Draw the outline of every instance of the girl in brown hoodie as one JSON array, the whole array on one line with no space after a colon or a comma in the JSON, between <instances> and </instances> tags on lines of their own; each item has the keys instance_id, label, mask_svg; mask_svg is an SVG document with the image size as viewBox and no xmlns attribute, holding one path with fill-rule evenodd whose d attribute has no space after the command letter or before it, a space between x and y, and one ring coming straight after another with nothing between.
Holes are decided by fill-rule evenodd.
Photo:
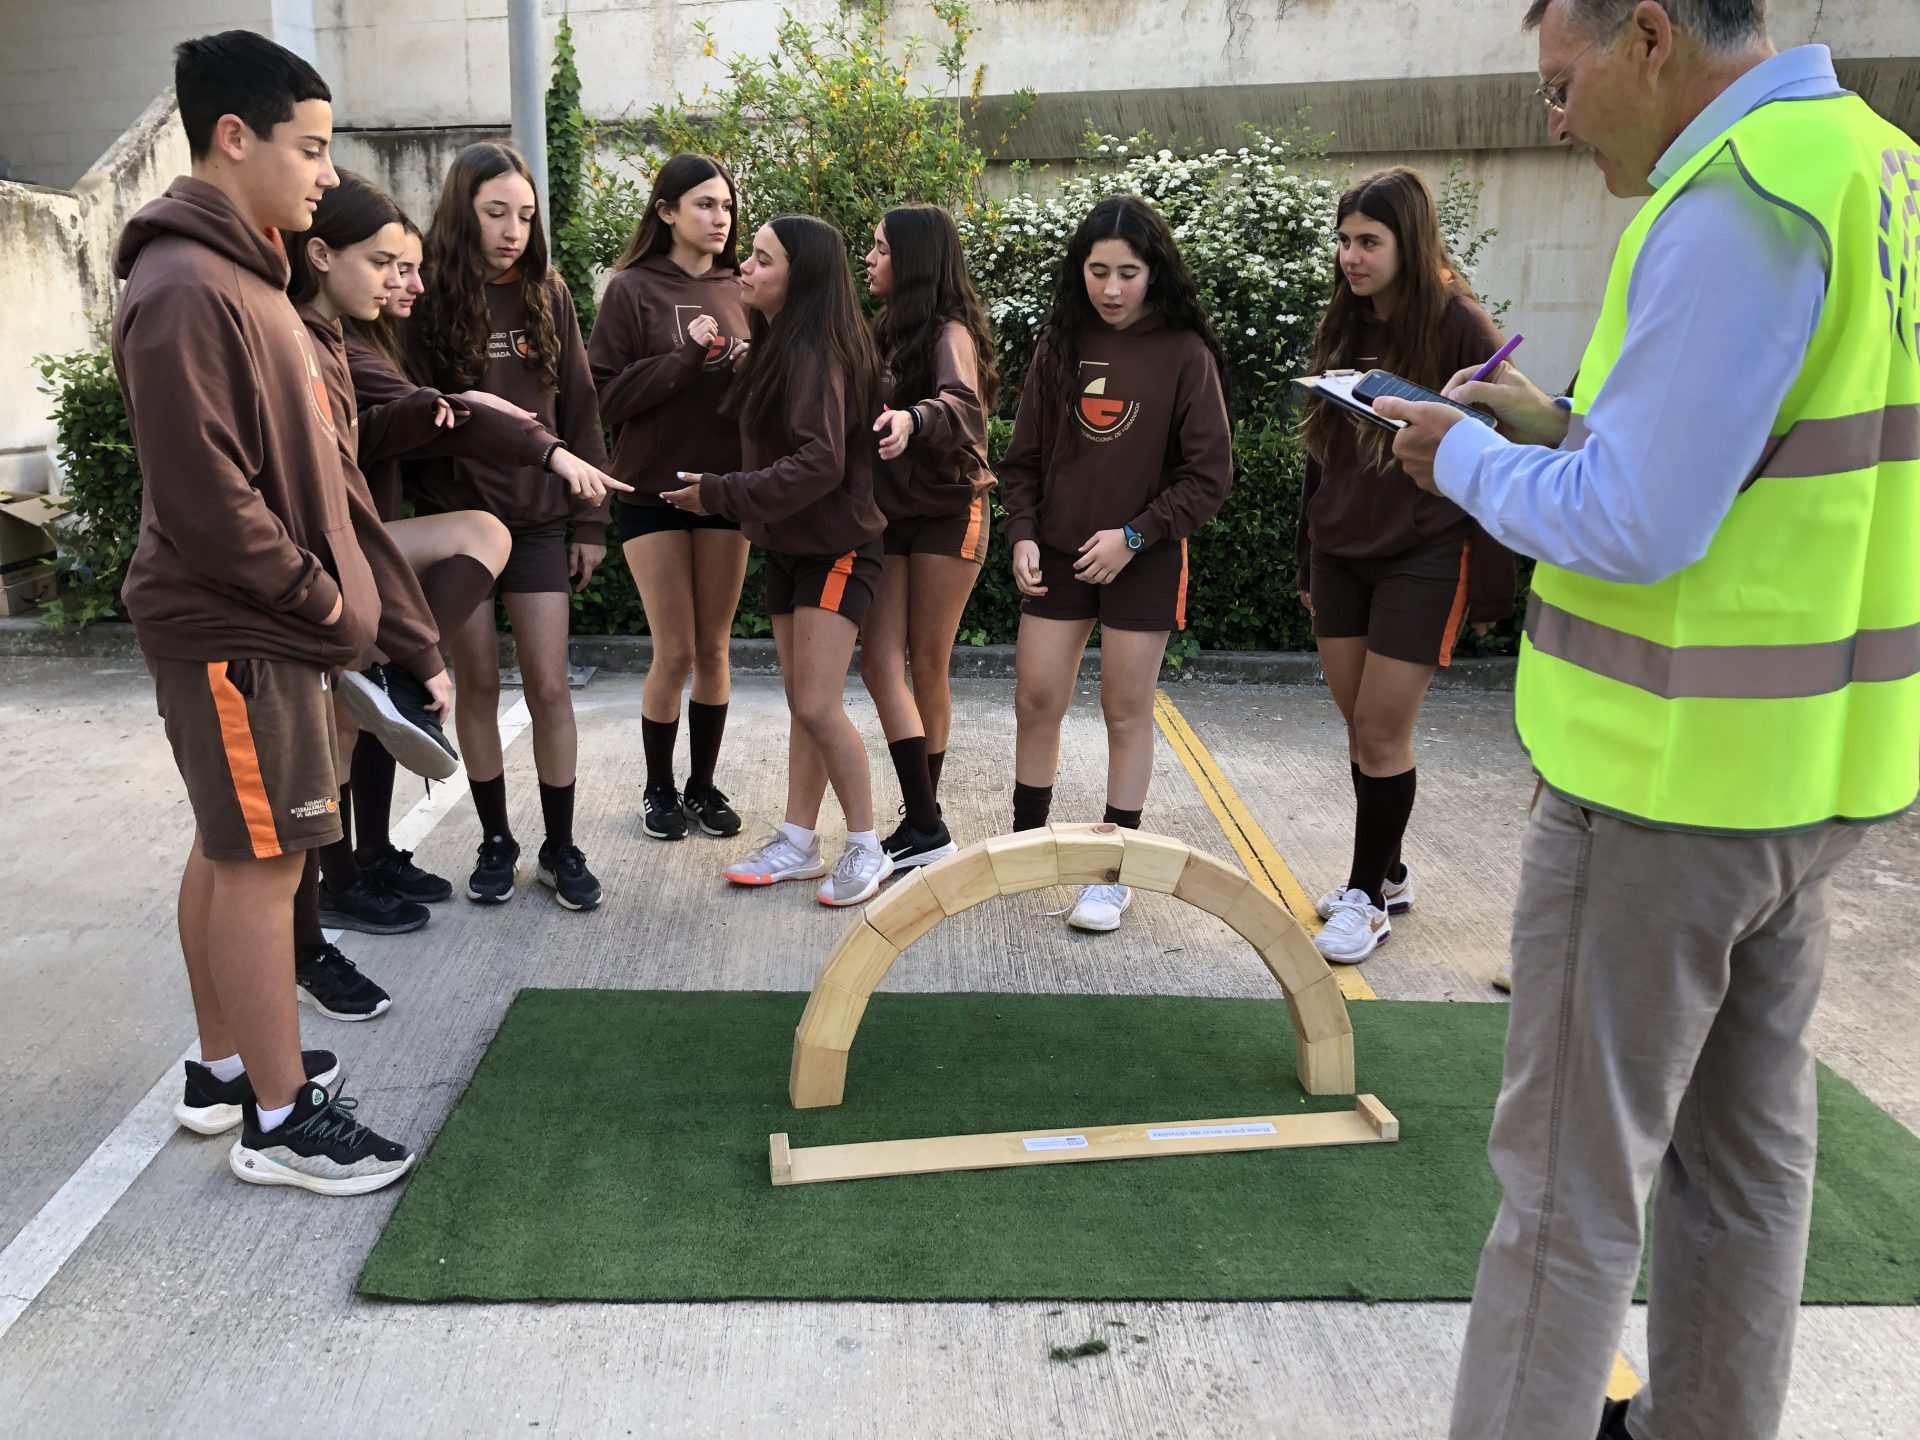
<instances>
[{"instance_id":1,"label":"girl in brown hoodie","mask_svg":"<svg viewBox=\"0 0 1920 1440\"><path fill-rule=\"evenodd\" d=\"M422 382L453 392L476 386L534 413L560 439L538 465L511 454L455 460L416 487L416 504L424 512L476 508L493 511L513 533L513 549L498 584L516 640L532 728L546 838L539 851L537 876L568 910L597 908L603 892L572 835L577 738L568 680L569 575L582 590L604 556L609 489L629 488L601 474L607 462L596 397L570 293L550 265L534 187L524 160L508 146L481 142L458 152L444 183L425 244L428 288L408 333ZM466 895L479 903L504 903L513 897L519 848L508 823L502 750L495 721L500 677L499 639L490 607L481 607L449 641L466 700L455 715L483 835ZM552 471L562 445L590 465L579 483L569 485Z\"/></svg>"},{"instance_id":2,"label":"girl in brown hoodie","mask_svg":"<svg viewBox=\"0 0 1920 1440\"><path fill-rule=\"evenodd\" d=\"M730 701L730 637L750 549L736 520L674 508L658 497L679 485L677 468L727 473L740 466L739 426L721 408L737 362L747 353L748 318L738 276L736 191L726 168L707 156L681 153L660 167L643 213L602 299L588 352L604 422L613 429L613 472L636 488L617 507L618 537L645 610L653 650L642 696L641 730L645 762L643 829L657 840L682 840L690 820L709 836L733 836L742 824L713 779ZM689 776L683 793L675 785L672 765L683 689L691 675Z\"/></svg>"}]
</instances>

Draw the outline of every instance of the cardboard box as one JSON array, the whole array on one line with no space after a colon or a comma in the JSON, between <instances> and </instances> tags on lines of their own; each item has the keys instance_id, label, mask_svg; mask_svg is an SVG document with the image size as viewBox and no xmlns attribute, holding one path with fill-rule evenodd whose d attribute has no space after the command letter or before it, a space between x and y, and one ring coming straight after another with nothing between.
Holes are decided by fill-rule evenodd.
<instances>
[{"instance_id":1,"label":"cardboard box","mask_svg":"<svg viewBox=\"0 0 1920 1440\"><path fill-rule=\"evenodd\" d=\"M0 575L0 617L15 616L56 598L58 591L58 575L51 563L42 562L29 568Z\"/></svg>"},{"instance_id":2,"label":"cardboard box","mask_svg":"<svg viewBox=\"0 0 1920 1440\"><path fill-rule=\"evenodd\" d=\"M55 524L72 510L71 503L61 496L0 491L0 616L13 616L53 598L57 592L57 574L52 563L57 549Z\"/></svg>"}]
</instances>

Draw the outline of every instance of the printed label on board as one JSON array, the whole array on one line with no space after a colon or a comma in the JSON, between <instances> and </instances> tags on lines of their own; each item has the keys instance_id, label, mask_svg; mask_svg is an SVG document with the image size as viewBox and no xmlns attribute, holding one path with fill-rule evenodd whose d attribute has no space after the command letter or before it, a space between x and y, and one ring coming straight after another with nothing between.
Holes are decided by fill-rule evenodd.
<instances>
[{"instance_id":1,"label":"printed label on board","mask_svg":"<svg viewBox=\"0 0 1920 1440\"><path fill-rule=\"evenodd\" d=\"M1083 1135L1070 1135L1054 1137L1030 1138L1023 1140L1023 1146L1028 1152L1063 1150L1086 1148L1089 1142Z\"/></svg>"},{"instance_id":2,"label":"printed label on board","mask_svg":"<svg viewBox=\"0 0 1920 1440\"><path fill-rule=\"evenodd\" d=\"M1147 1138L1154 1141L1274 1134L1278 1132L1271 1122L1256 1122L1233 1125L1209 1126L1186 1126L1147 1130Z\"/></svg>"}]
</instances>

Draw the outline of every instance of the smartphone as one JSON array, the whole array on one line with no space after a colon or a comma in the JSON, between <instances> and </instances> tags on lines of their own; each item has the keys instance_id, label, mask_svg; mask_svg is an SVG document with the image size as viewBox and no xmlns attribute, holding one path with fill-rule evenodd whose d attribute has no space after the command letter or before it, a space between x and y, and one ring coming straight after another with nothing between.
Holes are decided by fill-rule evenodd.
<instances>
[{"instance_id":1,"label":"smartphone","mask_svg":"<svg viewBox=\"0 0 1920 1440\"><path fill-rule=\"evenodd\" d=\"M1353 385L1353 396L1370 405L1379 398L1387 396L1420 402L1436 403L1448 406L1490 427L1497 423L1493 417L1383 370L1373 369Z\"/></svg>"}]
</instances>

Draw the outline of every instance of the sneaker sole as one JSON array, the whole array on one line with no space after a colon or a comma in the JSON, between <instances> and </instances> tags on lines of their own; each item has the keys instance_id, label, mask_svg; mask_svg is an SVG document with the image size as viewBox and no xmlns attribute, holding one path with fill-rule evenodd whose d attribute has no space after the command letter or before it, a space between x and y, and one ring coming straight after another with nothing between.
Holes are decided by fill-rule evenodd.
<instances>
[{"instance_id":1,"label":"sneaker sole","mask_svg":"<svg viewBox=\"0 0 1920 1440\"><path fill-rule=\"evenodd\" d=\"M1069 915L1067 924L1072 928L1089 933L1110 933L1116 931L1120 928L1120 917L1116 917L1113 923L1105 925L1076 920L1073 916ZM1125 913L1123 909L1121 916Z\"/></svg>"},{"instance_id":2,"label":"sneaker sole","mask_svg":"<svg viewBox=\"0 0 1920 1440\"><path fill-rule=\"evenodd\" d=\"M749 875L723 872L724 878L732 884L752 888L765 887L796 880L818 880L830 873L830 868L823 863L818 866L778 874L760 875Z\"/></svg>"},{"instance_id":3,"label":"sneaker sole","mask_svg":"<svg viewBox=\"0 0 1920 1440\"><path fill-rule=\"evenodd\" d=\"M399 1180L413 1168L417 1155L411 1154L391 1170L334 1180L309 1175L289 1169L245 1148L241 1142L236 1141L229 1153L229 1168L238 1179L250 1184L301 1188L319 1194L331 1196L354 1196L377 1191Z\"/></svg>"},{"instance_id":4,"label":"sneaker sole","mask_svg":"<svg viewBox=\"0 0 1920 1440\"><path fill-rule=\"evenodd\" d=\"M396 761L412 772L429 780L447 780L459 770L460 760L399 714L386 691L368 681L356 671L344 670L339 673L338 689L362 729L375 735Z\"/></svg>"},{"instance_id":5,"label":"sneaker sole","mask_svg":"<svg viewBox=\"0 0 1920 1440\"><path fill-rule=\"evenodd\" d=\"M945 845L921 852L915 852L902 856L893 857L895 871L934 863L958 853L959 847L951 841Z\"/></svg>"},{"instance_id":6,"label":"sneaker sole","mask_svg":"<svg viewBox=\"0 0 1920 1440\"><path fill-rule=\"evenodd\" d=\"M886 882L896 871L896 864L888 856L886 868L856 895L850 898L835 899L816 893L816 898L820 904L829 908L848 908L866 903L875 896Z\"/></svg>"},{"instance_id":7,"label":"sneaker sole","mask_svg":"<svg viewBox=\"0 0 1920 1440\"><path fill-rule=\"evenodd\" d=\"M239 1125L243 1118L241 1106L219 1104L203 1107L191 1107L182 1102L176 1102L173 1111L174 1117L180 1126L201 1135L211 1136L224 1133ZM309 1083L320 1085L332 1094L342 1074L342 1067L338 1063L323 1074L308 1077Z\"/></svg>"},{"instance_id":8,"label":"sneaker sole","mask_svg":"<svg viewBox=\"0 0 1920 1440\"><path fill-rule=\"evenodd\" d=\"M516 890L510 887L503 893L484 892L476 889L470 882L465 891L466 898L475 903L486 905L500 905L508 903L515 898Z\"/></svg>"},{"instance_id":9,"label":"sneaker sole","mask_svg":"<svg viewBox=\"0 0 1920 1440\"><path fill-rule=\"evenodd\" d=\"M683 827L678 833L656 829L643 819L643 832L651 838L666 841L678 841L687 838L687 830Z\"/></svg>"},{"instance_id":10,"label":"sneaker sole","mask_svg":"<svg viewBox=\"0 0 1920 1440\"><path fill-rule=\"evenodd\" d=\"M431 915L409 923L381 923L326 909L323 905L318 912L324 928L378 936L386 936L410 933L424 928L429 923Z\"/></svg>"},{"instance_id":11,"label":"sneaker sole","mask_svg":"<svg viewBox=\"0 0 1920 1440\"><path fill-rule=\"evenodd\" d=\"M299 1003L314 1009L324 1017L338 1021L352 1023L373 1019L385 1013L392 1005L391 997L385 998L373 1009L365 1013L355 1014L337 1011L330 1009L304 989L296 987L296 997Z\"/></svg>"},{"instance_id":12,"label":"sneaker sole","mask_svg":"<svg viewBox=\"0 0 1920 1440\"><path fill-rule=\"evenodd\" d=\"M738 835L742 827L741 823L737 821L729 828L717 829L707 824L697 811L683 807L683 814L687 820L703 834L713 838L731 838Z\"/></svg>"},{"instance_id":13,"label":"sneaker sole","mask_svg":"<svg viewBox=\"0 0 1920 1440\"><path fill-rule=\"evenodd\" d=\"M1352 965L1362 963L1379 948L1389 942L1391 931L1376 936L1372 946L1362 954L1350 957L1337 955L1322 950L1318 951L1329 964L1337 964ZM1315 948L1319 950L1317 942Z\"/></svg>"},{"instance_id":14,"label":"sneaker sole","mask_svg":"<svg viewBox=\"0 0 1920 1440\"><path fill-rule=\"evenodd\" d=\"M591 900L579 902L571 900L559 891L556 874L542 868L537 871L536 877L539 883L544 885L554 892L554 897L563 907L576 912L590 911L599 907L604 898L604 891L596 892Z\"/></svg>"}]
</instances>

